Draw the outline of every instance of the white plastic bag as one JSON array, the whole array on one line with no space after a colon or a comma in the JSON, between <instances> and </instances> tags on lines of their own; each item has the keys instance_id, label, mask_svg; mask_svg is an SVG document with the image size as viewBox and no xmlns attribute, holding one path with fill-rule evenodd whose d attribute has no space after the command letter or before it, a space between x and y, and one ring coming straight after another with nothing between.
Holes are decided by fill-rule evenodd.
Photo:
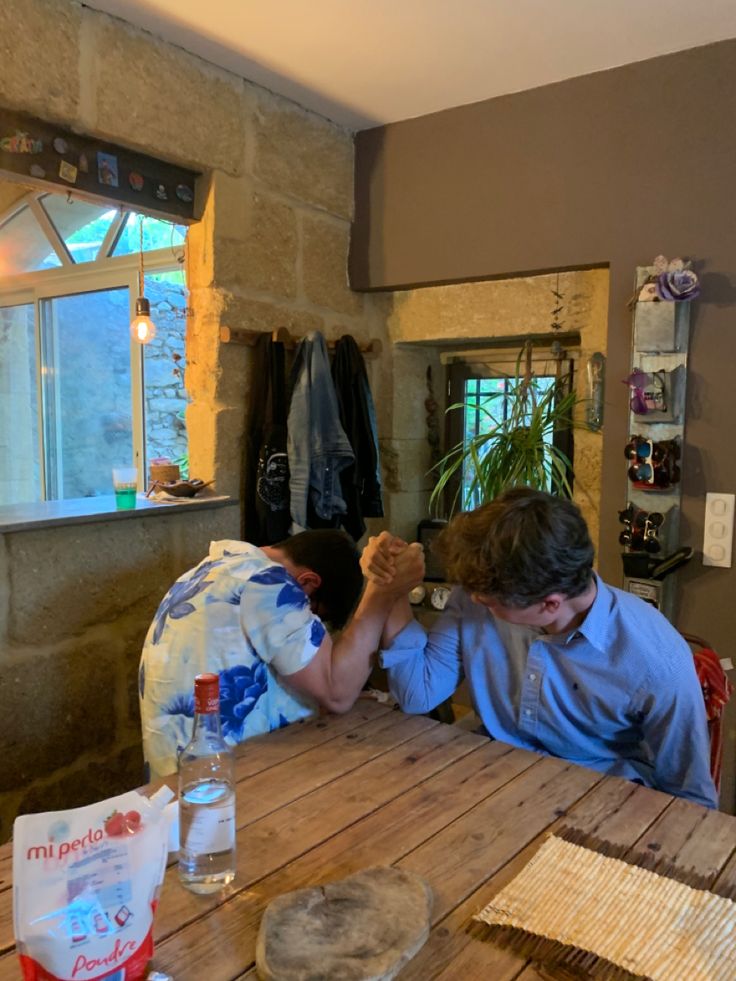
<instances>
[{"instance_id":1,"label":"white plastic bag","mask_svg":"<svg viewBox=\"0 0 736 981\"><path fill-rule=\"evenodd\" d=\"M162 810L174 793L164 786L150 800L134 791L83 808L21 816L14 821L13 850L14 916L15 935L24 981L141 981L153 952L153 919L166 866L168 828Z\"/></svg>"}]
</instances>

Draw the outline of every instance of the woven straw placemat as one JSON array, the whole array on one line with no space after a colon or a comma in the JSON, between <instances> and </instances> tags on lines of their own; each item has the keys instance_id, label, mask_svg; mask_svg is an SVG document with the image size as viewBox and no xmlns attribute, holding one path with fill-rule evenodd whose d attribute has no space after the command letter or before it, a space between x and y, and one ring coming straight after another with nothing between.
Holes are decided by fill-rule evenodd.
<instances>
[{"instance_id":1,"label":"woven straw placemat","mask_svg":"<svg viewBox=\"0 0 736 981\"><path fill-rule=\"evenodd\" d=\"M474 919L494 928L489 936L545 963L555 962L588 976L643 978L659 981L733 981L736 977L736 904L731 900L552 835L523 869Z\"/></svg>"}]
</instances>

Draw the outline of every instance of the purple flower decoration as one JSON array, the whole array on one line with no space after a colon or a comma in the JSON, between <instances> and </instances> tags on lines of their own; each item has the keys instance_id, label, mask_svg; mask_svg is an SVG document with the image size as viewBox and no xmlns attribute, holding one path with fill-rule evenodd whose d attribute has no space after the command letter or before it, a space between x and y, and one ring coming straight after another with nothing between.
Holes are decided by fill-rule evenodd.
<instances>
[{"instance_id":1,"label":"purple flower decoration","mask_svg":"<svg viewBox=\"0 0 736 981\"><path fill-rule=\"evenodd\" d=\"M659 274L656 280L657 293L662 300L669 301L688 301L697 297L701 291L697 276L691 269L671 269Z\"/></svg>"}]
</instances>

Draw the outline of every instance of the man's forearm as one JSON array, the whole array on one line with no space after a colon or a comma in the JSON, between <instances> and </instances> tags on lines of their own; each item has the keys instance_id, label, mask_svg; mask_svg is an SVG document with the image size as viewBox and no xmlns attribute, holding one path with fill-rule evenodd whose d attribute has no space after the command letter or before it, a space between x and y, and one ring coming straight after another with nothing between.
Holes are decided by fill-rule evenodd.
<instances>
[{"instance_id":1,"label":"man's forearm","mask_svg":"<svg viewBox=\"0 0 736 981\"><path fill-rule=\"evenodd\" d=\"M349 624L333 645L331 655L330 692L336 708L350 707L359 694L369 675L373 664L373 656L380 646L385 623L393 616L394 608L399 605L395 593L380 589L368 582L362 598Z\"/></svg>"},{"instance_id":2,"label":"man's forearm","mask_svg":"<svg viewBox=\"0 0 736 981\"><path fill-rule=\"evenodd\" d=\"M380 647L386 647L391 644L396 637L414 618L409 600L408 595L404 595L395 601L387 618L380 640Z\"/></svg>"}]
</instances>

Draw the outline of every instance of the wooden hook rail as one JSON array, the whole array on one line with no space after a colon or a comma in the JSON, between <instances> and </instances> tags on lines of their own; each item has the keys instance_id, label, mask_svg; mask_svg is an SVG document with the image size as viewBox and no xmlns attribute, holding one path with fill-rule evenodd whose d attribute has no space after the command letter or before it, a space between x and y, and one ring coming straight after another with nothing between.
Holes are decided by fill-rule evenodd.
<instances>
[{"instance_id":1,"label":"wooden hook rail","mask_svg":"<svg viewBox=\"0 0 736 981\"><path fill-rule=\"evenodd\" d=\"M264 332L246 329L232 328L223 325L220 329L220 340L224 343L234 343L255 346L259 338L263 336ZM272 340L283 343L286 348L294 349L302 338L293 337L287 328L283 327L271 332ZM369 344L359 344L359 349L365 358L374 358L381 354L382 346L381 341L377 339L372 339ZM327 350L334 351L337 342L332 340L326 340Z\"/></svg>"}]
</instances>

